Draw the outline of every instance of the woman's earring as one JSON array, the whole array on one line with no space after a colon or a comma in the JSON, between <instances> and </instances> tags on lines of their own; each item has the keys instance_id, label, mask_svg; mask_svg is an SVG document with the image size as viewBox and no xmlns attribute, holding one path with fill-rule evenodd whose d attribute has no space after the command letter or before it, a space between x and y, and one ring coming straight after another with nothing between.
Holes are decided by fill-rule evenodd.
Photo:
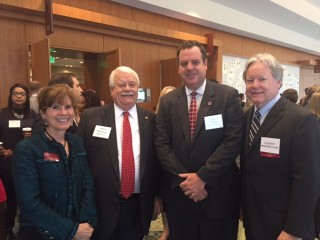
<instances>
[{"instance_id":1,"label":"woman's earring","mask_svg":"<svg viewBox=\"0 0 320 240\"><path fill-rule=\"evenodd\" d=\"M43 118L44 123L47 128L48 125L47 118Z\"/></svg>"}]
</instances>

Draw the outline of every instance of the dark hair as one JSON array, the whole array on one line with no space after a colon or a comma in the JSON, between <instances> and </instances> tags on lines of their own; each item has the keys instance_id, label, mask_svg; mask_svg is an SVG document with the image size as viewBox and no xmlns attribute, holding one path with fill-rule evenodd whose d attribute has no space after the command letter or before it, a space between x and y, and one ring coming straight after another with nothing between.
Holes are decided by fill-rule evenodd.
<instances>
[{"instance_id":1,"label":"dark hair","mask_svg":"<svg viewBox=\"0 0 320 240\"><path fill-rule=\"evenodd\" d=\"M204 62L207 58L207 52L203 45L198 42L199 41L193 40L189 40L182 42L180 46L178 47L177 52L177 58L179 63L179 55L181 51L181 50L193 48L195 46L199 48L202 55L202 59Z\"/></svg>"},{"instance_id":2,"label":"dark hair","mask_svg":"<svg viewBox=\"0 0 320 240\"><path fill-rule=\"evenodd\" d=\"M31 81L29 85L29 89L32 95L32 93L36 93L38 92L43 88L43 84L37 81Z\"/></svg>"},{"instance_id":3,"label":"dark hair","mask_svg":"<svg viewBox=\"0 0 320 240\"><path fill-rule=\"evenodd\" d=\"M101 102L99 97L95 91L91 89L87 89L82 92L82 96L84 97L84 109L88 109L86 108L101 106Z\"/></svg>"},{"instance_id":4,"label":"dark hair","mask_svg":"<svg viewBox=\"0 0 320 240\"><path fill-rule=\"evenodd\" d=\"M24 109L26 113L30 111L30 105L29 92L29 88L25 85L21 83L17 83L10 87L8 101L8 106L11 110L13 107L12 94L15 88L22 88L26 93L26 103L25 101Z\"/></svg>"},{"instance_id":5,"label":"dark hair","mask_svg":"<svg viewBox=\"0 0 320 240\"><path fill-rule=\"evenodd\" d=\"M288 88L290 89L285 89L287 90L283 91L283 94L282 94L285 98L294 103L297 103L298 99L298 94L296 90L291 88Z\"/></svg>"},{"instance_id":6,"label":"dark hair","mask_svg":"<svg viewBox=\"0 0 320 240\"><path fill-rule=\"evenodd\" d=\"M69 86L71 88L73 88L73 85L74 83L72 79L74 76L76 79L76 75L72 73L63 73L59 72L54 74L53 74L50 81L49 80L48 86L50 86L58 84L65 84Z\"/></svg>"},{"instance_id":7,"label":"dark hair","mask_svg":"<svg viewBox=\"0 0 320 240\"><path fill-rule=\"evenodd\" d=\"M77 107L76 99L72 91L69 87L64 84L57 84L55 85L49 86L43 89L38 96L39 108L42 112L44 112L55 103L63 104L66 97L69 97L73 107L75 111Z\"/></svg>"}]
</instances>

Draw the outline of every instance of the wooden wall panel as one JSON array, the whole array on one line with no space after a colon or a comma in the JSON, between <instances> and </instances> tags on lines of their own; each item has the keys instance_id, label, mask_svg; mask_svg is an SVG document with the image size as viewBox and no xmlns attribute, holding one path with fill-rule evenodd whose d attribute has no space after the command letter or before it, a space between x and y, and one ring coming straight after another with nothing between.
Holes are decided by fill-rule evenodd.
<instances>
[{"instance_id":1,"label":"wooden wall panel","mask_svg":"<svg viewBox=\"0 0 320 240\"><path fill-rule=\"evenodd\" d=\"M160 26L164 28L180 31L180 25L178 20L170 18L160 15L149 12L144 11L139 9L133 9L132 12L132 20L135 21L143 23L152 23L152 25L156 26Z\"/></svg>"},{"instance_id":2,"label":"wooden wall panel","mask_svg":"<svg viewBox=\"0 0 320 240\"><path fill-rule=\"evenodd\" d=\"M225 55L230 55L241 56L242 50L242 45L243 39L239 36L235 35L231 35L231 34L219 31L216 31L214 34L214 38L217 39L221 40L223 43L222 50L222 54Z\"/></svg>"},{"instance_id":3,"label":"wooden wall panel","mask_svg":"<svg viewBox=\"0 0 320 240\"><path fill-rule=\"evenodd\" d=\"M286 48L288 49L283 49L283 59L282 57L281 61L285 61L290 63L291 62L297 62L299 59L299 54L297 54L297 51L290 49Z\"/></svg>"},{"instance_id":4,"label":"wooden wall panel","mask_svg":"<svg viewBox=\"0 0 320 240\"><path fill-rule=\"evenodd\" d=\"M259 41L254 41L256 40L246 38L245 41L242 41L242 49L241 56L247 57L251 57L251 56L256 54L257 53L265 52L264 51L264 43Z\"/></svg>"},{"instance_id":5,"label":"wooden wall panel","mask_svg":"<svg viewBox=\"0 0 320 240\"><path fill-rule=\"evenodd\" d=\"M6 106L9 93L9 88L14 84L18 82L28 84L28 61L27 63L28 52L27 45L25 39L25 24L21 22L13 21L5 19L0 17L0 54L0 77L1 84L0 91L0 107Z\"/></svg>"},{"instance_id":6,"label":"wooden wall panel","mask_svg":"<svg viewBox=\"0 0 320 240\"><path fill-rule=\"evenodd\" d=\"M26 23L26 36L27 42L32 43L40 41L45 38L49 38L50 40L51 46L62 48L95 52L103 52L103 36L99 34L91 33L84 33L83 31L74 29L70 29L59 27L54 27L54 34L47 36L45 35L45 31L44 26L38 24L32 23Z\"/></svg>"},{"instance_id":7,"label":"wooden wall panel","mask_svg":"<svg viewBox=\"0 0 320 240\"><path fill-rule=\"evenodd\" d=\"M269 53L276 57L280 63L281 62L283 61L283 48L282 48L279 46L274 45L270 44L264 44L264 51L265 53Z\"/></svg>"},{"instance_id":8,"label":"wooden wall panel","mask_svg":"<svg viewBox=\"0 0 320 240\"><path fill-rule=\"evenodd\" d=\"M132 7L117 3L107 0L86 0L82 1L76 0L67 0L67 4L66 5L83 9L99 13L102 13L107 15L114 16L124 19L132 20Z\"/></svg>"},{"instance_id":9,"label":"wooden wall panel","mask_svg":"<svg viewBox=\"0 0 320 240\"><path fill-rule=\"evenodd\" d=\"M179 30L183 32L186 32L194 34L201 36L203 36L207 33L215 32L213 31L215 30L206 27L195 24L190 22L184 21L178 21L180 22L180 26Z\"/></svg>"}]
</instances>

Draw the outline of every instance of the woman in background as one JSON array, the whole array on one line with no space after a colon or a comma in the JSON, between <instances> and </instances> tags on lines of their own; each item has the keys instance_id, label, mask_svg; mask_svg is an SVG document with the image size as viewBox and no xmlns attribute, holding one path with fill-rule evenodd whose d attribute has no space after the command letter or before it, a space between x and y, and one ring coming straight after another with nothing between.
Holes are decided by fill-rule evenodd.
<instances>
[{"instance_id":1,"label":"woman in background","mask_svg":"<svg viewBox=\"0 0 320 240\"><path fill-rule=\"evenodd\" d=\"M35 113L34 111L30 109L29 90L27 86L21 83L17 83L10 87L7 107L1 109L0 116L0 142L3 142L3 146L0 150L0 176L3 182L7 195L6 229L7 240L13 239L13 231L17 209L17 202L13 184L11 165L13 150L18 142L24 138L22 128L27 127L38 129L43 128L43 122L40 115Z\"/></svg>"},{"instance_id":2,"label":"woman in background","mask_svg":"<svg viewBox=\"0 0 320 240\"><path fill-rule=\"evenodd\" d=\"M166 215L165 210L163 210L161 214L162 216L163 227L163 231L159 239L160 240L167 240L169 237L170 232L169 231L167 216ZM163 88L160 93L156 109L156 114L158 111L161 97L175 89L175 87L171 86L167 86Z\"/></svg>"},{"instance_id":3,"label":"woman in background","mask_svg":"<svg viewBox=\"0 0 320 240\"><path fill-rule=\"evenodd\" d=\"M7 204L7 199L6 194L1 178L0 179L0 240L5 240L5 220Z\"/></svg>"},{"instance_id":4,"label":"woman in background","mask_svg":"<svg viewBox=\"0 0 320 240\"><path fill-rule=\"evenodd\" d=\"M310 99L310 109L316 116L318 121L319 127L320 125L320 92L316 92L314 93L313 93ZM316 232L316 236L319 240L320 238L320 198L317 203L315 214L316 228L317 234Z\"/></svg>"},{"instance_id":5,"label":"woman in background","mask_svg":"<svg viewBox=\"0 0 320 240\"><path fill-rule=\"evenodd\" d=\"M313 93L310 99L310 109L316 116L319 124L320 126L320 92L317 92Z\"/></svg>"},{"instance_id":6,"label":"woman in background","mask_svg":"<svg viewBox=\"0 0 320 240\"><path fill-rule=\"evenodd\" d=\"M59 84L45 88L39 95L39 109L46 124L45 130L22 141L17 144L14 154L13 163L13 176L19 205L21 213L20 222L20 229L18 234L19 240L39 240L44 239L67 240L89 240L97 223L97 218L94 203L94 196L93 181L87 165L86 154L83 143L81 138L73 134L66 133L74 118L76 103L74 95L68 86Z\"/></svg>"}]
</instances>

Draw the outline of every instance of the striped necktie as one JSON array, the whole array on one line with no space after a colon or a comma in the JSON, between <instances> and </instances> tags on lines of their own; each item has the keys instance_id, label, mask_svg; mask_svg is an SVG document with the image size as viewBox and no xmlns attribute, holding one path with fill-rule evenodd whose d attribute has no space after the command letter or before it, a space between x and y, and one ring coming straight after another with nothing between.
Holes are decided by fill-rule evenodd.
<instances>
[{"instance_id":1,"label":"striped necktie","mask_svg":"<svg viewBox=\"0 0 320 240\"><path fill-rule=\"evenodd\" d=\"M249 132L249 145L250 147L252 143L259 130L260 126L260 123L261 115L258 109L257 109L254 114L254 116L252 120Z\"/></svg>"}]
</instances>

